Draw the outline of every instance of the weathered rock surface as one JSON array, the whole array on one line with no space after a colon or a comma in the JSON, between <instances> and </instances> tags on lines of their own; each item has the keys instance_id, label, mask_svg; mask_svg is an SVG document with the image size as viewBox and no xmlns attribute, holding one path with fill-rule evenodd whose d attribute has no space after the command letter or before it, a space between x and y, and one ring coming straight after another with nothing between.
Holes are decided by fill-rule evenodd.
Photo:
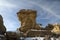
<instances>
[{"instance_id":1,"label":"weathered rock surface","mask_svg":"<svg viewBox=\"0 0 60 40\"><path fill-rule=\"evenodd\" d=\"M3 23L3 18L0 14L0 40L5 40L6 39L5 35L6 31L6 28Z\"/></svg>"},{"instance_id":2,"label":"weathered rock surface","mask_svg":"<svg viewBox=\"0 0 60 40\"><path fill-rule=\"evenodd\" d=\"M3 23L3 18L0 14L0 34L4 34L6 32L6 28Z\"/></svg>"},{"instance_id":3,"label":"weathered rock surface","mask_svg":"<svg viewBox=\"0 0 60 40\"><path fill-rule=\"evenodd\" d=\"M53 24L54 28L50 31L56 34L60 34L60 24Z\"/></svg>"},{"instance_id":4,"label":"weathered rock surface","mask_svg":"<svg viewBox=\"0 0 60 40\"><path fill-rule=\"evenodd\" d=\"M39 27L36 23L36 11L34 10L23 10L25 9L21 10L17 13L18 17L21 22L21 27L19 29L20 31L25 33L27 31L31 29L32 29L40 30L40 25Z\"/></svg>"},{"instance_id":5,"label":"weathered rock surface","mask_svg":"<svg viewBox=\"0 0 60 40\"><path fill-rule=\"evenodd\" d=\"M6 40L19 40L20 36L20 34L18 34L15 32L6 32Z\"/></svg>"},{"instance_id":6,"label":"weathered rock surface","mask_svg":"<svg viewBox=\"0 0 60 40\"><path fill-rule=\"evenodd\" d=\"M51 24L49 24L43 29L47 30L51 30L55 27Z\"/></svg>"}]
</instances>

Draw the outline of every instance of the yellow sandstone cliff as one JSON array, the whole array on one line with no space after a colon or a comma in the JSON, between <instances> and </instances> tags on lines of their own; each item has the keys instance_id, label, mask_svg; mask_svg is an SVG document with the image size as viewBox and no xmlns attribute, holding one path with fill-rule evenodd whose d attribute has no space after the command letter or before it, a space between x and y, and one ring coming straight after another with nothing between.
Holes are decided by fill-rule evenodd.
<instances>
[{"instance_id":1,"label":"yellow sandstone cliff","mask_svg":"<svg viewBox=\"0 0 60 40\"><path fill-rule=\"evenodd\" d=\"M60 24L53 24L54 27L51 31L51 32L56 34L60 34Z\"/></svg>"}]
</instances>

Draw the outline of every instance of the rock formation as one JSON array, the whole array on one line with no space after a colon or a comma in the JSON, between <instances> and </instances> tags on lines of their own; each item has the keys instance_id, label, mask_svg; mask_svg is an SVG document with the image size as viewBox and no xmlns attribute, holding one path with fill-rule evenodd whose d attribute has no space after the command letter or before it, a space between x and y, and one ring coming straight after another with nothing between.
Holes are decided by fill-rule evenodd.
<instances>
[{"instance_id":1,"label":"rock formation","mask_svg":"<svg viewBox=\"0 0 60 40\"><path fill-rule=\"evenodd\" d=\"M45 35L45 36L44 40L51 40L51 37L49 35Z\"/></svg>"},{"instance_id":2,"label":"rock formation","mask_svg":"<svg viewBox=\"0 0 60 40\"><path fill-rule=\"evenodd\" d=\"M49 24L43 29L47 30L51 30L55 27L51 24Z\"/></svg>"},{"instance_id":3,"label":"rock formation","mask_svg":"<svg viewBox=\"0 0 60 40\"><path fill-rule=\"evenodd\" d=\"M60 37L60 24L52 24L54 27L51 31L53 35L52 36L56 38L57 36L57 38Z\"/></svg>"},{"instance_id":4,"label":"rock formation","mask_svg":"<svg viewBox=\"0 0 60 40\"><path fill-rule=\"evenodd\" d=\"M54 28L50 31L56 34L60 34L60 24L53 24Z\"/></svg>"},{"instance_id":5,"label":"rock formation","mask_svg":"<svg viewBox=\"0 0 60 40\"><path fill-rule=\"evenodd\" d=\"M2 33L3 35L6 31L6 29L3 23L3 19L1 15L0 16L0 35Z\"/></svg>"},{"instance_id":6,"label":"rock formation","mask_svg":"<svg viewBox=\"0 0 60 40\"><path fill-rule=\"evenodd\" d=\"M28 37L42 37L40 36L45 37L45 35L50 36L52 37L55 32L55 34L59 33L60 35L60 25L47 24L49 25L45 27L47 28L42 28L41 25L36 24L36 20L37 14L36 10L27 10L24 9L20 10L17 14L18 18L21 23L21 27L18 29L20 32L21 36L25 37L23 36ZM33 30L34 30L34 31L33 32ZM57 32L57 30L58 30L58 31Z\"/></svg>"},{"instance_id":7,"label":"rock formation","mask_svg":"<svg viewBox=\"0 0 60 40\"><path fill-rule=\"evenodd\" d=\"M19 40L20 38L20 34L18 34L15 32L6 32L6 40Z\"/></svg>"},{"instance_id":8,"label":"rock formation","mask_svg":"<svg viewBox=\"0 0 60 40\"><path fill-rule=\"evenodd\" d=\"M19 20L21 23L21 27L19 29L20 31L25 33L27 31L33 29L40 30L40 25L39 27L36 23L36 15L37 17L36 13L38 13L34 10L27 10L23 9L21 10L17 13Z\"/></svg>"},{"instance_id":9,"label":"rock formation","mask_svg":"<svg viewBox=\"0 0 60 40\"><path fill-rule=\"evenodd\" d=\"M21 10L17 13L19 21L21 22L21 28L20 26L19 31L23 33L23 36L32 37L36 37L48 35L51 35L51 30L52 30L54 26L50 24L47 24L49 25L45 27L47 28L42 28L41 25L36 24L36 22L37 12L34 10L27 10L23 9ZM37 30L38 31L33 31L33 30ZM49 33L46 33L47 32Z\"/></svg>"},{"instance_id":10,"label":"rock formation","mask_svg":"<svg viewBox=\"0 0 60 40\"><path fill-rule=\"evenodd\" d=\"M5 37L6 29L3 23L3 18L0 14L0 40L5 40Z\"/></svg>"}]
</instances>

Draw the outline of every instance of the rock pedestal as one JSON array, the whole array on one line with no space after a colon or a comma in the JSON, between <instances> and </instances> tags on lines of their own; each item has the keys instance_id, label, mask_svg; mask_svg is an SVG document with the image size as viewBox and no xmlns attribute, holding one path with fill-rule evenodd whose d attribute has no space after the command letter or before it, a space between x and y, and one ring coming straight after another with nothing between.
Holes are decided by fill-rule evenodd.
<instances>
[{"instance_id":1,"label":"rock pedestal","mask_svg":"<svg viewBox=\"0 0 60 40\"><path fill-rule=\"evenodd\" d=\"M40 30L40 28L41 27L37 26L36 21L36 15L37 17L36 13L38 13L34 10L27 10L23 9L21 10L17 13L19 20L21 23L21 28L20 26L19 30L24 33L28 31L29 30L33 29Z\"/></svg>"}]
</instances>

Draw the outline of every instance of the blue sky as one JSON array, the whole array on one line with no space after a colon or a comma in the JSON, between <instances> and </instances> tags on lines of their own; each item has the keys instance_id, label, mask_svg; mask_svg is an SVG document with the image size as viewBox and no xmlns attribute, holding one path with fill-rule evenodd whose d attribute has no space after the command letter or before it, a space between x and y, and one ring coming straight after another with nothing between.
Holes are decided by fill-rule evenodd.
<instances>
[{"instance_id":1,"label":"blue sky","mask_svg":"<svg viewBox=\"0 0 60 40\"><path fill-rule=\"evenodd\" d=\"M21 26L17 16L17 12L22 9L32 9L37 10L37 14L36 23L39 24L41 23L44 27L45 26L49 23L52 24L56 23L60 23L60 1L58 0L0 0L0 14L3 16L4 22L5 27L6 25L7 31L17 31L15 30Z\"/></svg>"}]
</instances>

